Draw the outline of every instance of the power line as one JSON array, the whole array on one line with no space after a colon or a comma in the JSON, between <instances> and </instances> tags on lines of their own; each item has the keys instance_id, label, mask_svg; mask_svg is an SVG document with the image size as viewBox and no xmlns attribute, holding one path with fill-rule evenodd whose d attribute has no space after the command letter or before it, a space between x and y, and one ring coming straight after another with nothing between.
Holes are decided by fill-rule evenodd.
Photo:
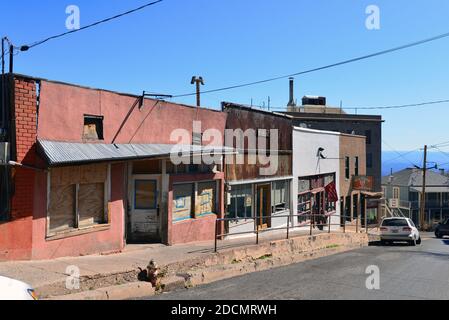
<instances>
[{"instance_id":1,"label":"power line","mask_svg":"<svg viewBox=\"0 0 449 320\"><path fill-rule=\"evenodd\" d=\"M67 35L87 29L110 21L133 13L144 9L150 6L154 5L163 1L164 0L159 0L149 3L145 4L137 8L118 14L112 17L107 18L93 23L83 27L56 35L48 37L48 38L38 41L28 45L25 45L18 48L22 51L26 51L31 48L38 46L47 42L51 40L59 38Z\"/></svg>"},{"instance_id":2,"label":"power line","mask_svg":"<svg viewBox=\"0 0 449 320\"><path fill-rule=\"evenodd\" d=\"M390 162L397 160L400 158L406 157L405 156L420 150L420 148L416 148L418 149L415 149L411 151L404 153L402 153L401 155L398 151L396 151L390 150L398 154L400 154L400 155L398 157L384 161L382 162L382 166L383 165Z\"/></svg>"},{"instance_id":3,"label":"power line","mask_svg":"<svg viewBox=\"0 0 449 320\"><path fill-rule=\"evenodd\" d=\"M406 158L404 154L402 154L399 152L384 140L381 141L388 146L391 150L392 151L399 155L400 158L402 158L411 164L412 164L413 167L417 167L417 165L412 162L407 158ZM407 154L411 153L412 152L408 152Z\"/></svg>"},{"instance_id":4,"label":"power line","mask_svg":"<svg viewBox=\"0 0 449 320\"><path fill-rule=\"evenodd\" d=\"M230 90L265 83L301 75L332 68L343 65L379 56L402 50L409 48L438 40L449 37L449 33L445 33L433 37L414 42L385 50L339 62L307 70L287 75L280 76L257 81L234 85L221 88L203 91L202 94L211 93ZM192 96L197 94L195 93L188 93L186 94L181 94L173 96L174 98Z\"/></svg>"},{"instance_id":5,"label":"power line","mask_svg":"<svg viewBox=\"0 0 449 320\"><path fill-rule=\"evenodd\" d=\"M414 107L430 105L446 103L449 103L449 99L445 99L447 100L441 100L425 102L411 104L399 105L386 106L368 107L348 107L342 109L346 110L359 110L380 109L396 109Z\"/></svg>"}]
</instances>

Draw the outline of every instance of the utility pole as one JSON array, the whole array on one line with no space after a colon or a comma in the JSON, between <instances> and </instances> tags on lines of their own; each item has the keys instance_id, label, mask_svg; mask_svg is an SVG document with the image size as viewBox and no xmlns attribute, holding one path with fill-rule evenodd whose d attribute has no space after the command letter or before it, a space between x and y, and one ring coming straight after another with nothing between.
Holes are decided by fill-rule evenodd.
<instances>
[{"instance_id":1,"label":"utility pole","mask_svg":"<svg viewBox=\"0 0 449 320\"><path fill-rule=\"evenodd\" d=\"M200 95L200 86L205 84L202 77L198 77L194 76L193 78L192 76L191 85L196 84L196 91L197 107L199 107L201 106Z\"/></svg>"},{"instance_id":2,"label":"utility pole","mask_svg":"<svg viewBox=\"0 0 449 320\"><path fill-rule=\"evenodd\" d=\"M420 210L420 214L419 218L421 230L423 230L425 221L425 217L426 197L426 181L427 161L427 145L425 145L424 148L424 161L422 171L423 171L422 186L421 201Z\"/></svg>"},{"instance_id":3,"label":"utility pole","mask_svg":"<svg viewBox=\"0 0 449 320\"><path fill-rule=\"evenodd\" d=\"M9 65L9 71L12 75L13 71L13 63L14 51L14 47L11 43L9 51L9 60L10 58Z\"/></svg>"},{"instance_id":4,"label":"utility pole","mask_svg":"<svg viewBox=\"0 0 449 320\"><path fill-rule=\"evenodd\" d=\"M2 47L1 49L2 59L1 63L2 65L2 75L4 75L5 71L5 55L4 57L5 53L5 38L3 38L1 39L2 43Z\"/></svg>"}]
</instances>

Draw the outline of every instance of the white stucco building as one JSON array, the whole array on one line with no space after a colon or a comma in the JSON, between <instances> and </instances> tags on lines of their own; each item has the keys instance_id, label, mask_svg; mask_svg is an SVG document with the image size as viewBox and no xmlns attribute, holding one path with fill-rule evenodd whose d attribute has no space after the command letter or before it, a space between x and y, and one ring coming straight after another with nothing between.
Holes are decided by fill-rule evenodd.
<instances>
[{"instance_id":1,"label":"white stucco building","mask_svg":"<svg viewBox=\"0 0 449 320\"><path fill-rule=\"evenodd\" d=\"M339 229L340 217L340 208L339 201L331 201L335 196L335 191L338 200L340 196L340 133L334 132L316 130L294 127L293 132L293 165L292 169L293 175L292 189L291 191L293 208L298 208L297 212L326 214L331 217L331 230L335 230ZM299 226L310 218L294 217L293 221L295 226ZM330 195L334 192L334 196Z\"/></svg>"}]
</instances>

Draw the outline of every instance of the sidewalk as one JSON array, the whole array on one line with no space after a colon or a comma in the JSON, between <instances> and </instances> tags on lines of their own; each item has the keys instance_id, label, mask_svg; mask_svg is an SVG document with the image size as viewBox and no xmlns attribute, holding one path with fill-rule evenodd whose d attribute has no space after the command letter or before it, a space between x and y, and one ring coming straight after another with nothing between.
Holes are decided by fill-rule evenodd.
<instances>
[{"instance_id":1,"label":"sidewalk","mask_svg":"<svg viewBox=\"0 0 449 320\"><path fill-rule=\"evenodd\" d=\"M122 253L107 255L99 255L65 258L43 261L0 262L0 275L6 276L23 281L34 287L37 291L45 296L67 294L65 287L66 280L69 275L66 267L73 266L79 268L82 286L81 290L91 290L95 288L122 284L137 281L137 276L140 268L145 269L150 260L154 260L160 266L166 266L171 264L196 263L198 259L205 259L214 257L214 241L179 245L169 247L161 244L139 245L128 245ZM242 249L255 245L256 239L253 235L248 237L218 241L218 248L219 252L237 248ZM259 244L286 239L286 230L276 230L259 234ZM309 236L310 230L290 230L290 237L295 238L303 236ZM324 234L328 232L315 229L313 235Z\"/></svg>"}]
</instances>

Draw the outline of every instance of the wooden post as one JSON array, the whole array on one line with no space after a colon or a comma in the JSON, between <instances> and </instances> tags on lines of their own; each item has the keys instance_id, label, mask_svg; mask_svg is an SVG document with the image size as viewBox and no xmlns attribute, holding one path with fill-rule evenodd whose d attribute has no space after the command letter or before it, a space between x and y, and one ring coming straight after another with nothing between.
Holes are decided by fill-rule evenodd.
<instances>
[{"instance_id":1,"label":"wooden post","mask_svg":"<svg viewBox=\"0 0 449 320\"><path fill-rule=\"evenodd\" d=\"M367 212L367 198L365 194L364 208L365 216L365 224L366 232L368 235L368 227Z\"/></svg>"},{"instance_id":2,"label":"wooden post","mask_svg":"<svg viewBox=\"0 0 449 320\"><path fill-rule=\"evenodd\" d=\"M218 227L218 220L216 220L215 223L215 234L214 251L216 254L217 250L217 239L218 235L217 231Z\"/></svg>"}]
</instances>

